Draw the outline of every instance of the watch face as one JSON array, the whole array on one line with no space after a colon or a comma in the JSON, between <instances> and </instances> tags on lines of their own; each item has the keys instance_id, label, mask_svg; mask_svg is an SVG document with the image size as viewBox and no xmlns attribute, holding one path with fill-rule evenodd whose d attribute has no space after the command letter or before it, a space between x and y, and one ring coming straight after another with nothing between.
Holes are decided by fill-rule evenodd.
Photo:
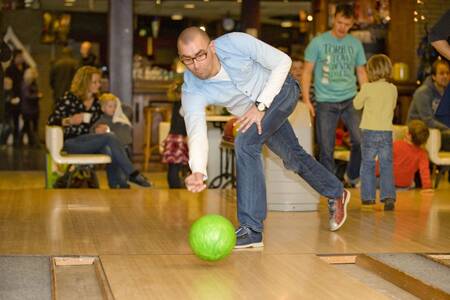
<instances>
[{"instance_id":1,"label":"watch face","mask_svg":"<svg viewBox=\"0 0 450 300\"><path fill-rule=\"evenodd\" d=\"M265 107L264 103L260 102L262 103L259 103L257 107L259 111L265 111L266 107Z\"/></svg>"}]
</instances>

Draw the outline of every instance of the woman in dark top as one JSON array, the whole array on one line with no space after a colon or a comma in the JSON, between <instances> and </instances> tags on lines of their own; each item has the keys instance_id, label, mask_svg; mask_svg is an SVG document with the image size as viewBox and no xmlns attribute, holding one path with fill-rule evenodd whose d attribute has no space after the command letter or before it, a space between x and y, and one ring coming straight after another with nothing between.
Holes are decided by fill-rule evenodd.
<instances>
[{"instance_id":1,"label":"woman in dark top","mask_svg":"<svg viewBox=\"0 0 450 300\"><path fill-rule=\"evenodd\" d=\"M181 101L181 91L182 79L175 81L168 93L168 98L174 101L172 109L171 124L169 133L167 137L164 141L164 150L162 156L162 162L168 164L168 170L167 177L169 188L182 188L183 184L180 175L183 170L188 164L188 155L187 136L186 129L183 117L180 115Z\"/></svg>"},{"instance_id":2,"label":"woman in dark top","mask_svg":"<svg viewBox=\"0 0 450 300\"><path fill-rule=\"evenodd\" d=\"M107 128L98 125L94 133L90 133L90 127L100 118L101 110L97 96L100 86L100 71L96 68L90 66L86 66L79 69L76 73L71 84L71 88L57 103L53 112L48 119L48 125L64 126L64 146L63 150L72 154L81 154L100 153L109 155L111 158L111 163L107 165L106 169L108 178L108 183L111 188L129 188L127 181L132 182L145 187L150 187L151 185L144 176L136 170L129 159L120 143L114 135L107 132Z\"/></svg>"}]
</instances>

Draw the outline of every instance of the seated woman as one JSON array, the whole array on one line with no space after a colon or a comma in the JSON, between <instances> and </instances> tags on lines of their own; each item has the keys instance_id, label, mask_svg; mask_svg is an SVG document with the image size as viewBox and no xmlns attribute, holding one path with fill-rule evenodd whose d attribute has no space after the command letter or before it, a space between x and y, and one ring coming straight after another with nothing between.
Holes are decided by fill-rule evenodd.
<instances>
[{"instance_id":1,"label":"seated woman","mask_svg":"<svg viewBox=\"0 0 450 300\"><path fill-rule=\"evenodd\" d=\"M63 150L71 154L84 154L99 153L111 156L111 163L106 166L109 188L129 188L127 181L129 181L144 187L150 187L151 185L146 178L135 169L117 138L113 134L109 133L106 126L99 126L95 129L95 133L90 133L90 127L99 119L102 112L97 96L100 86L100 71L94 67L88 66L79 68L72 81L70 91L66 92L62 98L60 98L48 120L49 125L63 126L64 132L64 145Z\"/></svg>"}]
</instances>

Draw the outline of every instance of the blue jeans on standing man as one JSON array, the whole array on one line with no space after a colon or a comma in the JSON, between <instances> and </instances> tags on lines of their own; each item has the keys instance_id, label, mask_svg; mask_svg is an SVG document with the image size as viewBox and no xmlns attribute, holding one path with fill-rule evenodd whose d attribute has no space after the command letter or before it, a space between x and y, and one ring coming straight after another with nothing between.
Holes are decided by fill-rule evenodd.
<instances>
[{"instance_id":1,"label":"blue jeans on standing man","mask_svg":"<svg viewBox=\"0 0 450 300\"><path fill-rule=\"evenodd\" d=\"M295 172L317 191L322 195L331 199L335 199L341 197L343 193L343 185L337 178L318 162L301 147L295 134L288 120L289 115L293 112L298 102L299 85L289 74L279 94L274 99L262 120L262 135L258 134L256 125L251 126L245 133L238 134L235 141L235 148L237 172L237 207L239 224L258 232L263 232L263 222L266 217L267 211L266 188L261 154L262 146L265 144L282 159L286 168Z\"/></svg>"},{"instance_id":2,"label":"blue jeans on standing man","mask_svg":"<svg viewBox=\"0 0 450 300\"><path fill-rule=\"evenodd\" d=\"M105 154L111 156L111 163L107 165L106 169L109 186L113 188L122 187L128 187L127 181L130 174L134 172L135 169L128 157L123 147L117 138L113 133L105 133L103 134L85 134L65 140L63 150L71 154Z\"/></svg>"},{"instance_id":3,"label":"blue jeans on standing man","mask_svg":"<svg viewBox=\"0 0 450 300\"><path fill-rule=\"evenodd\" d=\"M348 130L350 135L351 149L350 160L347 166L346 172L348 177L353 184L359 177L361 161L361 150L360 146L361 142L360 121L360 114L353 108L353 99L349 99L344 101L335 103L329 102L317 102L316 111L316 129L317 139L320 149L319 160L330 172L335 173L334 152L337 125L340 117Z\"/></svg>"},{"instance_id":4,"label":"blue jeans on standing man","mask_svg":"<svg viewBox=\"0 0 450 300\"><path fill-rule=\"evenodd\" d=\"M361 199L364 201L368 201L375 200L376 194L376 188L377 184L375 170L377 156L378 158L380 169L380 198L382 201L386 199L395 199L396 195L393 173L393 152L392 131L362 130L362 143L361 147L362 151L361 180Z\"/></svg>"}]
</instances>

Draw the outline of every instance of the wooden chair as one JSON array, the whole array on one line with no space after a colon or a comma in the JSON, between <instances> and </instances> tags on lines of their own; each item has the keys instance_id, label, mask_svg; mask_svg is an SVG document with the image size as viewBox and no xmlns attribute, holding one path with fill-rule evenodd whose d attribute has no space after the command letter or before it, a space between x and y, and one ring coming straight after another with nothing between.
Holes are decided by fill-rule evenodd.
<instances>
[{"instance_id":1,"label":"wooden chair","mask_svg":"<svg viewBox=\"0 0 450 300\"><path fill-rule=\"evenodd\" d=\"M152 135L153 115L156 113L162 114L163 118L163 121L170 121L171 113L171 106L158 106L160 107L152 106L148 106L144 108L145 123L145 127L144 136L145 136L144 143L144 171L148 171L148 167L151 154L153 149L159 149L159 145L151 146L152 139Z\"/></svg>"}]
</instances>

